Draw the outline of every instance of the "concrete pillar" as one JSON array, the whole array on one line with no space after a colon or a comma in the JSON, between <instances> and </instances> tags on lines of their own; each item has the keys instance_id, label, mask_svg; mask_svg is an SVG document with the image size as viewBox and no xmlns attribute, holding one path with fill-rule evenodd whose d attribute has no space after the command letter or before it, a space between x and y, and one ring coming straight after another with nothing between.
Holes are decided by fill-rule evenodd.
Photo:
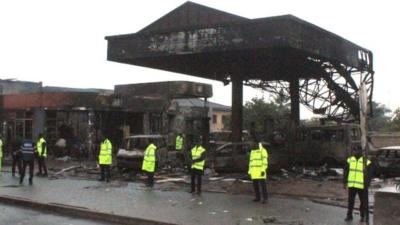
<instances>
[{"instance_id":1,"label":"concrete pillar","mask_svg":"<svg viewBox=\"0 0 400 225\"><path fill-rule=\"evenodd\" d=\"M295 79L297 80L294 80L290 81L290 89L291 115L291 121L296 127L299 126L300 122L300 115L299 90L299 80Z\"/></svg>"},{"instance_id":2,"label":"concrete pillar","mask_svg":"<svg viewBox=\"0 0 400 225\"><path fill-rule=\"evenodd\" d=\"M375 195L373 222L374 225L389 225L400 224L400 212L399 208L400 204L400 192L396 191L394 187L393 187L391 191L392 192L380 191L376 192Z\"/></svg>"},{"instance_id":3,"label":"concrete pillar","mask_svg":"<svg viewBox=\"0 0 400 225\"><path fill-rule=\"evenodd\" d=\"M32 136L33 140L35 140L38 138L39 134L44 132L45 121L46 117L46 113L44 109L42 108L37 108L33 109L33 116L32 121L33 119ZM31 137L26 137L29 138Z\"/></svg>"},{"instance_id":4,"label":"concrete pillar","mask_svg":"<svg viewBox=\"0 0 400 225\"><path fill-rule=\"evenodd\" d=\"M291 110L289 126L288 139L287 137L288 143L288 149L290 153L294 156L293 159L297 159L297 161L301 160L296 157L297 155L296 146L297 130L299 126L300 122L300 114L299 93L299 82L297 78L296 80L294 80L290 81L290 98Z\"/></svg>"},{"instance_id":5,"label":"concrete pillar","mask_svg":"<svg viewBox=\"0 0 400 225\"><path fill-rule=\"evenodd\" d=\"M232 132L232 141L235 142L239 142L243 139L242 138L243 121L242 123L243 116L243 80L238 76L233 76L232 79L232 118L231 122Z\"/></svg>"}]
</instances>

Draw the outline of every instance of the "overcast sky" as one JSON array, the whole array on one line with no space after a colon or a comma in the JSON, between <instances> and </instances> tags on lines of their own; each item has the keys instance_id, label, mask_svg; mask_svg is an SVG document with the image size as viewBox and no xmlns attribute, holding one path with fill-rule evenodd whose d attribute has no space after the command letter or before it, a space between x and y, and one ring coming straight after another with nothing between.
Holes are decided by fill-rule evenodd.
<instances>
[{"instance_id":1,"label":"overcast sky","mask_svg":"<svg viewBox=\"0 0 400 225\"><path fill-rule=\"evenodd\" d=\"M214 96L211 101L227 105L231 105L230 86L225 87L219 82L135 66L106 61L107 45L106 36L136 32L185 2L180 0L149 0L143 1L121 0L0 0L0 79L13 78L35 82L42 81L44 85L86 88L102 88L113 89L114 84L120 84L175 80L189 80L213 84ZM398 43L400 39L399 23L400 19L400 4L395 1L372 1L368 0L358 1L351 0L317 1L286 0L272 1L262 0L258 1L246 0L194 0L193 2L249 18L259 18L287 14L291 14L339 35L373 52L375 76L374 100L385 105L393 110L400 106L400 80L398 70L400 48ZM245 87L244 101L264 94ZM302 110L301 118L309 117L310 114Z\"/></svg>"}]
</instances>

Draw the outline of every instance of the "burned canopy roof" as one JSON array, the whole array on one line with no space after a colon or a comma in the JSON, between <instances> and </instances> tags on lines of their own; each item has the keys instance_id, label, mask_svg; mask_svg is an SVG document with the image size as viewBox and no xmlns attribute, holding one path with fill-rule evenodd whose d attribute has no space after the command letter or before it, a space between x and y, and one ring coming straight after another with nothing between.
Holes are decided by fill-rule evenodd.
<instances>
[{"instance_id":1,"label":"burned canopy roof","mask_svg":"<svg viewBox=\"0 0 400 225\"><path fill-rule=\"evenodd\" d=\"M138 32L133 34L111 36L105 37L108 41L108 60L180 73L227 82L233 79L238 78L248 85L268 90L276 93L289 95L288 87L285 81L299 80L300 102L316 112L330 116L337 116L358 110L358 105L354 100L357 96L358 85L351 76L357 75L368 81L370 97L372 93L372 52L314 25L291 15L254 19L245 18L196 4L191 2L187 2Z\"/></svg>"}]
</instances>

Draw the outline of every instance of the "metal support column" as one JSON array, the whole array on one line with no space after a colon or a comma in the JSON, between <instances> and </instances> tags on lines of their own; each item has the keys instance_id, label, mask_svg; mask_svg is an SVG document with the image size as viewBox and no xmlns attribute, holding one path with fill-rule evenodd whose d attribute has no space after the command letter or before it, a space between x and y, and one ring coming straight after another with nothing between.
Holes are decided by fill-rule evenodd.
<instances>
[{"instance_id":1,"label":"metal support column","mask_svg":"<svg viewBox=\"0 0 400 225\"><path fill-rule=\"evenodd\" d=\"M291 110L289 126L288 139L288 145L289 151L294 157L293 156L294 161L292 163L297 162L295 161L300 162L301 160L296 157L297 153L296 148L296 142L297 132L300 122L300 113L299 92L299 82L296 78L296 80L291 80L289 90L290 88L290 98Z\"/></svg>"},{"instance_id":2,"label":"metal support column","mask_svg":"<svg viewBox=\"0 0 400 225\"><path fill-rule=\"evenodd\" d=\"M295 80L290 81L290 94L291 112L291 123L296 127L298 127L300 123L300 104L299 97L300 99L299 92L299 82L297 79Z\"/></svg>"},{"instance_id":3,"label":"metal support column","mask_svg":"<svg viewBox=\"0 0 400 225\"><path fill-rule=\"evenodd\" d=\"M243 109L243 81L239 76L236 76L232 77L232 118L231 122L232 132L232 141L235 142L240 142L242 139Z\"/></svg>"}]
</instances>

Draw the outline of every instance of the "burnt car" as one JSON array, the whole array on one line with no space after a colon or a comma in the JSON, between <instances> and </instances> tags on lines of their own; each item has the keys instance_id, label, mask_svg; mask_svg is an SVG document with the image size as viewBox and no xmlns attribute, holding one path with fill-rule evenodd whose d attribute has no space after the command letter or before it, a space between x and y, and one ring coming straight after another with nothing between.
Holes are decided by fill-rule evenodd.
<instances>
[{"instance_id":1,"label":"burnt car","mask_svg":"<svg viewBox=\"0 0 400 225\"><path fill-rule=\"evenodd\" d=\"M208 153L208 157L206 163L206 167L212 168L218 172L247 172L248 168L250 151L251 151L251 142L230 142L226 143L214 150ZM269 155L269 164L274 161L271 157L270 149L269 148L270 144L266 142L262 142L263 146L267 148Z\"/></svg>"},{"instance_id":2,"label":"burnt car","mask_svg":"<svg viewBox=\"0 0 400 225\"><path fill-rule=\"evenodd\" d=\"M374 161L376 172L378 175L391 176L396 176L400 175L400 146L386 146L388 147L383 147L378 149L372 154L371 154Z\"/></svg>"},{"instance_id":3,"label":"burnt car","mask_svg":"<svg viewBox=\"0 0 400 225\"><path fill-rule=\"evenodd\" d=\"M122 148L118 149L116 160L117 158L117 166L120 170L124 168L131 169L134 171L141 171L141 168L145 150L150 140L157 146L157 152L156 150L158 167L162 167L167 164L168 157L167 146L165 137L162 135L135 135L124 139L123 141Z\"/></svg>"},{"instance_id":4,"label":"burnt car","mask_svg":"<svg viewBox=\"0 0 400 225\"><path fill-rule=\"evenodd\" d=\"M214 131L209 134L209 141L210 147L211 149L215 149L227 143L230 143L232 139L232 132L230 131ZM242 141L248 141L250 140L250 136L249 133L245 130L243 130L242 133Z\"/></svg>"}]
</instances>

